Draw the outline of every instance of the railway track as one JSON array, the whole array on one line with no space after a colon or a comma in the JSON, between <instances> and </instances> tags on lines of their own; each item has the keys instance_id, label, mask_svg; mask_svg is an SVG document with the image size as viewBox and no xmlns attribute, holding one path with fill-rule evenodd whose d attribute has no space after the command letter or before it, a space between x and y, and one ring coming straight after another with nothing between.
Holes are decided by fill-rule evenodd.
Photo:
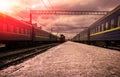
<instances>
[{"instance_id":1,"label":"railway track","mask_svg":"<svg viewBox=\"0 0 120 77\"><path fill-rule=\"evenodd\" d=\"M47 50L48 49L54 46L59 45L59 43L55 43L53 44L49 44L41 46L30 48L19 50L11 52L5 53L0 54L0 70L10 66L11 65L20 63L20 62L30 58L31 57L32 57Z\"/></svg>"},{"instance_id":2,"label":"railway track","mask_svg":"<svg viewBox=\"0 0 120 77\"><path fill-rule=\"evenodd\" d=\"M112 46L108 46L108 49L116 50L120 51L120 46L116 47Z\"/></svg>"}]
</instances>

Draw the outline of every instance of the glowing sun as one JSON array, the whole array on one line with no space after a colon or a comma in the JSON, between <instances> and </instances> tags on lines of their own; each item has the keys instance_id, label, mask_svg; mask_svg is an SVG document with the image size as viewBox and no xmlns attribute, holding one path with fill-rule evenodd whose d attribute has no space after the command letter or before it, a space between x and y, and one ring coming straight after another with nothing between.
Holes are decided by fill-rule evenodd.
<instances>
[{"instance_id":1,"label":"glowing sun","mask_svg":"<svg viewBox=\"0 0 120 77\"><path fill-rule=\"evenodd\" d=\"M9 12L13 6L17 5L18 3L14 1L11 2L11 0L0 0L0 12Z\"/></svg>"}]
</instances>

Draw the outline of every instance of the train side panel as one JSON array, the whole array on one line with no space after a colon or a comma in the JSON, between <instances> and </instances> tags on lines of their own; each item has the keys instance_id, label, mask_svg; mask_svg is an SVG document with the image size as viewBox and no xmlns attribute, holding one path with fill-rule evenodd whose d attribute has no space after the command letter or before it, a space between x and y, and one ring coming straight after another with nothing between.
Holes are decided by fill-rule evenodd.
<instances>
[{"instance_id":1,"label":"train side panel","mask_svg":"<svg viewBox=\"0 0 120 77\"><path fill-rule=\"evenodd\" d=\"M106 41L108 40L108 41L112 40L116 40L117 41L118 40L119 42L120 38L120 30L115 30L117 31L108 32L103 34L95 35L90 37L91 41L94 40L98 41L96 40L100 41L99 40L103 41L101 40Z\"/></svg>"},{"instance_id":2,"label":"train side panel","mask_svg":"<svg viewBox=\"0 0 120 77\"><path fill-rule=\"evenodd\" d=\"M0 41L20 41L27 40L31 40L31 26L28 24L21 21L15 19L9 16L5 15L1 13L0 14Z\"/></svg>"},{"instance_id":3,"label":"train side panel","mask_svg":"<svg viewBox=\"0 0 120 77\"><path fill-rule=\"evenodd\" d=\"M36 27L34 27L34 33L33 42L46 43L57 42L58 40L57 41L58 37L52 34L42 30Z\"/></svg>"},{"instance_id":4,"label":"train side panel","mask_svg":"<svg viewBox=\"0 0 120 77\"><path fill-rule=\"evenodd\" d=\"M32 41L49 41L50 39L50 34L45 31L41 30L37 28L34 28L34 40Z\"/></svg>"},{"instance_id":5,"label":"train side panel","mask_svg":"<svg viewBox=\"0 0 120 77\"><path fill-rule=\"evenodd\" d=\"M72 41L79 42L80 40L80 34L77 34L72 40Z\"/></svg>"},{"instance_id":6,"label":"train side panel","mask_svg":"<svg viewBox=\"0 0 120 77\"><path fill-rule=\"evenodd\" d=\"M84 42L83 43L88 41L89 44L92 44L102 46L106 46L104 47L111 46L120 46L120 5L106 15L91 25L88 29L88 30L89 31L85 30L79 33L80 35L80 42Z\"/></svg>"},{"instance_id":7,"label":"train side panel","mask_svg":"<svg viewBox=\"0 0 120 77\"><path fill-rule=\"evenodd\" d=\"M89 41L89 29L85 29L85 30L81 32L79 36L80 38L80 42L84 43L88 43Z\"/></svg>"},{"instance_id":8,"label":"train side panel","mask_svg":"<svg viewBox=\"0 0 120 77\"><path fill-rule=\"evenodd\" d=\"M90 30L93 30L94 29L94 31L95 32L91 33L90 38L92 40L109 40L107 41L114 40L120 40L120 10L116 12L111 15L100 22L99 23L98 22L99 26L97 25L93 27L93 29Z\"/></svg>"},{"instance_id":9,"label":"train side panel","mask_svg":"<svg viewBox=\"0 0 120 77\"><path fill-rule=\"evenodd\" d=\"M52 34L50 34L50 38L51 42L58 42L58 37Z\"/></svg>"}]
</instances>

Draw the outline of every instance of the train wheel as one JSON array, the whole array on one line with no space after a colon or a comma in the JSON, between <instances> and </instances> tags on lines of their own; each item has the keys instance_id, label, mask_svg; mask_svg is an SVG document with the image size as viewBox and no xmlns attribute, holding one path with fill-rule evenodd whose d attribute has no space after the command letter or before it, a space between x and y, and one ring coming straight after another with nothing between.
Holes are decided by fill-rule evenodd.
<instances>
[{"instance_id":1,"label":"train wheel","mask_svg":"<svg viewBox=\"0 0 120 77\"><path fill-rule=\"evenodd\" d=\"M106 48L107 47L107 43L104 41L100 41L99 43L98 41L98 46Z\"/></svg>"}]
</instances>

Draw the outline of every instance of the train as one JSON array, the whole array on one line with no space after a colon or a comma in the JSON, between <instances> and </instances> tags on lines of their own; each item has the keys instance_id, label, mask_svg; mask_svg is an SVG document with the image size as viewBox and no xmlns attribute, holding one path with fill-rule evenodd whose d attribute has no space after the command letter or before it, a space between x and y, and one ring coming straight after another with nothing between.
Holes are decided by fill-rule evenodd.
<instances>
[{"instance_id":1,"label":"train","mask_svg":"<svg viewBox=\"0 0 120 77\"><path fill-rule=\"evenodd\" d=\"M120 47L120 5L111 11L106 15L101 18L95 22L86 29L85 29L81 32L77 34L73 39L72 37L72 41L73 41L89 44L96 45L104 47L112 46L116 46Z\"/></svg>"},{"instance_id":2,"label":"train","mask_svg":"<svg viewBox=\"0 0 120 77\"><path fill-rule=\"evenodd\" d=\"M57 42L58 37L57 36L45 31L40 29L39 27L35 26L35 24L31 24L23 21L21 21L15 18L5 14L1 13L0 14L0 42L1 44L5 44L7 48L8 47L14 46L12 47L19 46L25 46L44 43L48 43Z\"/></svg>"},{"instance_id":3,"label":"train","mask_svg":"<svg viewBox=\"0 0 120 77\"><path fill-rule=\"evenodd\" d=\"M64 43L66 41L65 36L66 35L60 34L59 41L60 43Z\"/></svg>"}]
</instances>

